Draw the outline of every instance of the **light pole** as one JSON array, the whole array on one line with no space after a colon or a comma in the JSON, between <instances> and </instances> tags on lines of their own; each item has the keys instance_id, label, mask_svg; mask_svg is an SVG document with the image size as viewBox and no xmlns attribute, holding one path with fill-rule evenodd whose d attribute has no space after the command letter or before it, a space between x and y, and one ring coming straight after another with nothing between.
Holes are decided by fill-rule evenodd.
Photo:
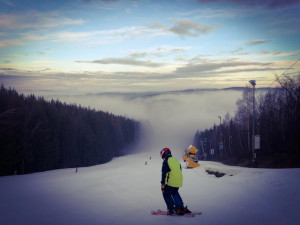
<instances>
[{"instance_id":1,"label":"light pole","mask_svg":"<svg viewBox=\"0 0 300 225\"><path fill-rule=\"evenodd\" d=\"M222 140L221 124L221 116L218 116L218 117L220 120L220 137L219 146L220 160L221 162L221 150L223 149Z\"/></svg>"},{"instance_id":2,"label":"light pole","mask_svg":"<svg viewBox=\"0 0 300 225\"><path fill-rule=\"evenodd\" d=\"M255 88L256 82L255 80L251 80L248 82L252 85L253 89L253 119L252 136L252 157L253 155L252 162L253 167L255 163L255 145L254 147L255 143Z\"/></svg>"}]
</instances>

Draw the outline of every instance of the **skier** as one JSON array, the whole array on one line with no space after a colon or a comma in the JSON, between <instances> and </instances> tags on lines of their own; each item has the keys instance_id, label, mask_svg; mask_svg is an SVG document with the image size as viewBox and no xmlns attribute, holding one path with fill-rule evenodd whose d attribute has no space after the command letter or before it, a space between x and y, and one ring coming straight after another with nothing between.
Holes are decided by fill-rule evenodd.
<instances>
[{"instance_id":1,"label":"skier","mask_svg":"<svg viewBox=\"0 0 300 225\"><path fill-rule=\"evenodd\" d=\"M183 179L180 162L174 157L173 158L169 148L165 148L161 150L160 154L162 159L164 160L162 164L162 171L161 188L164 200L165 200L168 210L168 215L176 214L179 215L183 215L186 213L191 213L191 212L188 208L184 206L182 199L178 191L180 186L181 187L182 187Z\"/></svg>"}]
</instances>

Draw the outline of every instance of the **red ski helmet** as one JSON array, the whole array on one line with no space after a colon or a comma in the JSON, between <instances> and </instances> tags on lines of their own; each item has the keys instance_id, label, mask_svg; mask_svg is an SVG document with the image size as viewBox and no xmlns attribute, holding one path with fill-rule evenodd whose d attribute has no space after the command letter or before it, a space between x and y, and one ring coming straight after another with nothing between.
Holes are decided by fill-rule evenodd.
<instances>
[{"instance_id":1,"label":"red ski helmet","mask_svg":"<svg viewBox=\"0 0 300 225\"><path fill-rule=\"evenodd\" d=\"M161 158L165 158L166 155L171 155L171 152L169 148L163 148L160 153L161 157Z\"/></svg>"}]
</instances>

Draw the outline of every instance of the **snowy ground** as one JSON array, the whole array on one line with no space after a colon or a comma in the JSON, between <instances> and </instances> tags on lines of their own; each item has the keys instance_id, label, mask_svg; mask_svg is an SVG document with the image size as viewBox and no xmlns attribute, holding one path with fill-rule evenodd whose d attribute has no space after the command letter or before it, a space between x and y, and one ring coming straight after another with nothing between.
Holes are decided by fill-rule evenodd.
<instances>
[{"instance_id":1,"label":"snowy ground","mask_svg":"<svg viewBox=\"0 0 300 225\"><path fill-rule=\"evenodd\" d=\"M182 224L221 225L225 224L232 225L254 225L267 224L278 225L299 224L300 218L300 169L254 169L226 166L212 162L202 162L200 168L192 169L183 169L184 185L180 190L184 202L191 210L200 211L204 214L192 218L180 217L154 216L150 214L151 210L166 208L160 190L160 173L162 160L156 155L152 155L152 160L149 160L150 154L139 154L116 158L109 163L92 167L80 168L77 174L74 169L65 169L27 175L0 177L0 223L4 225L17 225L21 224L32 225L60 225L133 224L151 225L160 224ZM224 177L218 178L205 172L206 169L227 173Z\"/></svg>"}]
</instances>

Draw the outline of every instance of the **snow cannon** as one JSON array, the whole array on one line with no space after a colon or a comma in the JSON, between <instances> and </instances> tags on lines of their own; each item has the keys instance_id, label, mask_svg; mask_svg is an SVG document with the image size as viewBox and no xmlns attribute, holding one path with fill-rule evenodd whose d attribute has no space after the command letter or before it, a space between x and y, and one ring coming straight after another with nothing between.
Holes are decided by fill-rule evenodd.
<instances>
[{"instance_id":1,"label":"snow cannon","mask_svg":"<svg viewBox=\"0 0 300 225\"><path fill-rule=\"evenodd\" d=\"M192 145L191 144L187 150L185 150L183 157L184 162L186 162L186 167L189 168L195 168L201 166L198 163L198 158L197 154L198 150L195 146Z\"/></svg>"}]
</instances>

